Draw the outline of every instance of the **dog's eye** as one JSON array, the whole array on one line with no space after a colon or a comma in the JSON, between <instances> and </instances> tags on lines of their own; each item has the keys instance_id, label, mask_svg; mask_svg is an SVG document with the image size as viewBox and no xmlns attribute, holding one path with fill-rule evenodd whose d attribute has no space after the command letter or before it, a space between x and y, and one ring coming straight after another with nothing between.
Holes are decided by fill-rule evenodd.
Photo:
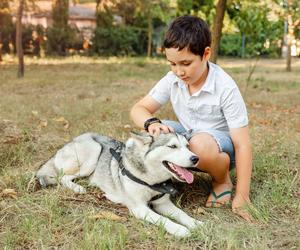
<instances>
[{"instance_id":1,"label":"dog's eye","mask_svg":"<svg viewBox=\"0 0 300 250\"><path fill-rule=\"evenodd\" d=\"M177 145L173 144L175 145L169 145L168 147L173 149L178 148Z\"/></svg>"}]
</instances>

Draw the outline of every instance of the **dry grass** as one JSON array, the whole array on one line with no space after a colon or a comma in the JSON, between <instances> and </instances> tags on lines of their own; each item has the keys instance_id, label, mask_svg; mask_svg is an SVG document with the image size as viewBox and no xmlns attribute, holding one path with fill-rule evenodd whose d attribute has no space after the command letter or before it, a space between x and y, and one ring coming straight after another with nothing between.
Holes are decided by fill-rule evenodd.
<instances>
[{"instance_id":1,"label":"dry grass","mask_svg":"<svg viewBox=\"0 0 300 250\"><path fill-rule=\"evenodd\" d=\"M196 231L190 239L178 240L165 233L163 229L135 219L129 215L126 208L107 201L99 190L88 187L86 180L80 180L81 184L87 187L88 195L76 195L59 187L41 190L32 179L34 172L42 162L53 154L55 150L76 135L86 131L94 131L125 141L129 134L124 128L125 124L133 125L129 119L129 108L149 90L154 83L169 69L163 59L150 60L142 58L104 59L80 58L27 60L26 74L24 79L16 79L16 67L14 58L5 58L5 62L0 65L0 245L2 249L208 249L299 249L300 220L299 147L299 127L300 61L294 61L294 70L291 74L284 71L284 60L261 60L247 88L245 81L251 61L241 60L220 60L220 64L236 79L247 103L250 120L251 133L254 146L254 167L251 197L256 209L252 212L257 221L249 225L231 213L230 208L218 209L207 209L203 207L210 185L208 175L197 175L196 180L192 186L181 186L182 194L175 199L176 203L193 216L207 222L206 226ZM159 117L174 119L171 108L167 106L160 112ZM96 219L102 211L109 211L119 216Z\"/></svg>"}]
</instances>

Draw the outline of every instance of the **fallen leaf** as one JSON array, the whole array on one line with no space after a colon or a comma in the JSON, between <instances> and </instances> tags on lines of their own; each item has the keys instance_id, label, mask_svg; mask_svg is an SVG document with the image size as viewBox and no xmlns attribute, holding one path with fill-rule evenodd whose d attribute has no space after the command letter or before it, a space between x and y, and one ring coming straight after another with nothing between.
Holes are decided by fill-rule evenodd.
<instances>
[{"instance_id":1,"label":"fallen leaf","mask_svg":"<svg viewBox=\"0 0 300 250\"><path fill-rule=\"evenodd\" d=\"M38 116L38 111L34 110L33 109L32 113L34 116Z\"/></svg>"},{"instance_id":2,"label":"fallen leaf","mask_svg":"<svg viewBox=\"0 0 300 250\"><path fill-rule=\"evenodd\" d=\"M203 208L199 207L197 207L194 211L195 214L207 214L207 213Z\"/></svg>"},{"instance_id":3,"label":"fallen leaf","mask_svg":"<svg viewBox=\"0 0 300 250\"><path fill-rule=\"evenodd\" d=\"M94 215L89 216L90 219L105 219L115 221L123 221L127 220L123 217L120 217L120 216L113 213L109 211L102 211Z\"/></svg>"},{"instance_id":4,"label":"fallen leaf","mask_svg":"<svg viewBox=\"0 0 300 250\"><path fill-rule=\"evenodd\" d=\"M15 199L17 198L17 192L13 189L4 189L2 192L2 193L4 196L8 196Z\"/></svg>"},{"instance_id":5,"label":"fallen leaf","mask_svg":"<svg viewBox=\"0 0 300 250\"><path fill-rule=\"evenodd\" d=\"M132 128L131 127L129 124L125 124L127 125L123 125L125 126L123 127L124 131L128 132L131 131Z\"/></svg>"},{"instance_id":6,"label":"fallen leaf","mask_svg":"<svg viewBox=\"0 0 300 250\"><path fill-rule=\"evenodd\" d=\"M54 120L54 121L62 123L65 130L68 130L70 126L70 124L68 120L67 120L63 117L60 117L52 119Z\"/></svg>"},{"instance_id":7,"label":"fallen leaf","mask_svg":"<svg viewBox=\"0 0 300 250\"><path fill-rule=\"evenodd\" d=\"M46 127L47 127L48 123L47 120L41 120L38 126L39 129Z\"/></svg>"},{"instance_id":8,"label":"fallen leaf","mask_svg":"<svg viewBox=\"0 0 300 250\"><path fill-rule=\"evenodd\" d=\"M63 117L59 117L57 118L53 118L53 120L57 122L63 122L64 123L69 122Z\"/></svg>"}]
</instances>

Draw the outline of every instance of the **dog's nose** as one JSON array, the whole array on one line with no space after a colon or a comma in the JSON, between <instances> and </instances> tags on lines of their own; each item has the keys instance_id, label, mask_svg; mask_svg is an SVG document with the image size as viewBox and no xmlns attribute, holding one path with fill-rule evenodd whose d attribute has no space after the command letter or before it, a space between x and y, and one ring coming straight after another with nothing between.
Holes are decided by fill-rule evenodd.
<instances>
[{"instance_id":1,"label":"dog's nose","mask_svg":"<svg viewBox=\"0 0 300 250\"><path fill-rule=\"evenodd\" d=\"M199 157L195 156L191 156L190 160L191 160L194 165L196 165L199 160Z\"/></svg>"}]
</instances>

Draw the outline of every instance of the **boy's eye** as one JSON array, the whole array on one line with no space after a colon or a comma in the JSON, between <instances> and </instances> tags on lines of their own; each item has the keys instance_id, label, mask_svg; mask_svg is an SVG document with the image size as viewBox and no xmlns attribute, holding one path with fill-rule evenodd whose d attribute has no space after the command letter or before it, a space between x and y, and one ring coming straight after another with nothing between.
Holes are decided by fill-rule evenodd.
<instances>
[{"instance_id":1,"label":"boy's eye","mask_svg":"<svg viewBox=\"0 0 300 250\"><path fill-rule=\"evenodd\" d=\"M181 65L185 66L188 66L192 63L187 62L189 63L184 63Z\"/></svg>"},{"instance_id":2,"label":"boy's eye","mask_svg":"<svg viewBox=\"0 0 300 250\"><path fill-rule=\"evenodd\" d=\"M173 149L178 148L177 145L173 144L175 145L169 145L168 147Z\"/></svg>"}]
</instances>

